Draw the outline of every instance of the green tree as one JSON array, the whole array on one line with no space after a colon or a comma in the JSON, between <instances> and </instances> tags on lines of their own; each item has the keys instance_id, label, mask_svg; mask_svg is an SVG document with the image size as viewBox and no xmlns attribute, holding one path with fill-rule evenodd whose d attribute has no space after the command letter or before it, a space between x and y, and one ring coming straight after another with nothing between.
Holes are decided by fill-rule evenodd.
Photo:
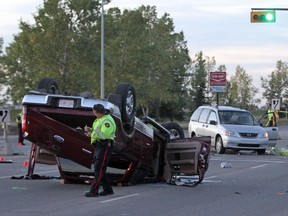
<instances>
[{"instance_id":1,"label":"green tree","mask_svg":"<svg viewBox=\"0 0 288 216\"><path fill-rule=\"evenodd\" d=\"M53 77L60 83L62 91L67 92L77 92L89 89L97 94L99 88L95 88L95 80L100 80L100 72L98 72L100 68L100 28L99 24L100 14L100 5L98 1L94 0L46 0L43 8L39 8L37 12L34 16L35 24L29 24L20 20L20 31L19 35L15 36L14 41L7 49L7 55L4 60L8 68L6 73L10 78L8 82L9 87L8 92L12 97L14 102L19 103L24 94L28 91L36 87L40 79L46 76Z\"/></svg>"},{"instance_id":2,"label":"green tree","mask_svg":"<svg viewBox=\"0 0 288 216\"><path fill-rule=\"evenodd\" d=\"M252 81L253 81L251 76L247 74L245 70L241 67L238 65L236 69L235 75L231 76L231 85L230 89L231 93L231 105L234 106L246 109L249 109L250 106L257 102L259 102L259 99L254 98L256 94L258 92L257 88L253 86Z\"/></svg>"},{"instance_id":3,"label":"green tree","mask_svg":"<svg viewBox=\"0 0 288 216\"><path fill-rule=\"evenodd\" d=\"M216 64L215 58L204 57L202 50L195 55L195 60L192 61L191 73L191 77L188 81L191 87L190 94L191 99L190 106L191 109L194 110L199 106L203 105L204 104L209 103L208 93L210 92L210 89L208 89L208 78L209 72L213 71Z\"/></svg>"},{"instance_id":4,"label":"green tree","mask_svg":"<svg viewBox=\"0 0 288 216\"><path fill-rule=\"evenodd\" d=\"M5 88L6 84L7 77L5 75L5 69L4 65L5 66L3 62L3 42L4 42L2 37L0 37L0 75L1 73L0 80L0 105L4 104L9 98L9 96L5 94L4 93Z\"/></svg>"},{"instance_id":5,"label":"green tree","mask_svg":"<svg viewBox=\"0 0 288 216\"><path fill-rule=\"evenodd\" d=\"M268 78L265 78L261 76L261 86L264 90L263 95L270 103L273 98L278 98L282 97L287 98L288 96L288 87L287 89L288 83L288 64L284 62L280 61L277 61L276 65L276 69L270 74L269 73Z\"/></svg>"},{"instance_id":6,"label":"green tree","mask_svg":"<svg viewBox=\"0 0 288 216\"><path fill-rule=\"evenodd\" d=\"M58 81L62 92L74 93L89 90L98 95L100 88L100 44L100 5L98 0L46 0L43 7L38 9L34 17L35 25L20 21L20 34L14 37L14 41L7 49L7 54L3 60L7 69L4 74L9 78L8 82L9 87L8 92L12 97L15 103L19 103L25 93L37 86L40 79L44 77L53 77ZM179 116L185 104L185 95L187 91L184 82L187 69L190 62L187 45L183 32L175 33L173 20L166 14L158 18L155 6L142 6L134 10L124 10L123 14L118 8L110 8L105 15L105 90L106 96L113 91L119 82L132 82L137 90L137 100L141 107L144 116L154 112L157 119L161 114L161 107L173 103L175 108L174 116Z\"/></svg>"},{"instance_id":7,"label":"green tree","mask_svg":"<svg viewBox=\"0 0 288 216\"><path fill-rule=\"evenodd\" d=\"M167 104L172 103L179 104L176 110L180 110L184 103L179 103L184 97L184 82L187 65L191 62L188 54L187 43L184 39L184 32L176 33L174 30L174 25L172 19L166 13L162 17L158 18L155 6L142 6L134 10L124 10L122 14L117 8L110 9L106 19L114 24L107 24L111 27L106 34L113 35L108 37L106 56L108 60L108 73L116 82L123 81L131 82L136 86L138 102L141 106L142 114L147 115L151 112L155 113L157 119L160 115L160 108L162 103Z\"/></svg>"}]
</instances>

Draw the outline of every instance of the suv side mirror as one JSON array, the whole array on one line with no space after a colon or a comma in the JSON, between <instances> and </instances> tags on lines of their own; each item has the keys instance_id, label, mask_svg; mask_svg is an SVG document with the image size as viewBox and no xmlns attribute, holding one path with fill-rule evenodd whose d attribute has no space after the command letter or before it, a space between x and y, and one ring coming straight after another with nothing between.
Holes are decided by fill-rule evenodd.
<instances>
[{"instance_id":1,"label":"suv side mirror","mask_svg":"<svg viewBox=\"0 0 288 216\"><path fill-rule=\"evenodd\" d=\"M217 125L217 122L214 120L210 120L209 124L216 125Z\"/></svg>"}]
</instances>

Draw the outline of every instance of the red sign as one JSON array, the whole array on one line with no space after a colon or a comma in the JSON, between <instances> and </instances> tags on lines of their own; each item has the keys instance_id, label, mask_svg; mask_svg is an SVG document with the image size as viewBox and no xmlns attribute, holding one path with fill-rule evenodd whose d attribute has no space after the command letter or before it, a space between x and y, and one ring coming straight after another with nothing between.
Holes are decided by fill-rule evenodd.
<instances>
[{"instance_id":1,"label":"red sign","mask_svg":"<svg viewBox=\"0 0 288 216\"><path fill-rule=\"evenodd\" d=\"M226 86L226 72L210 72L210 86Z\"/></svg>"}]
</instances>

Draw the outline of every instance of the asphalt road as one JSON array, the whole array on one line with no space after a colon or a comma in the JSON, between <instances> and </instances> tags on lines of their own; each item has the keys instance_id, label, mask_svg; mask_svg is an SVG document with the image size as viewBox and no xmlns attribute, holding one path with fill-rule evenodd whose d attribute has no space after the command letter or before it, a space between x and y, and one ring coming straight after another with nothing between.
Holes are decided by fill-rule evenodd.
<instances>
[{"instance_id":1,"label":"asphalt road","mask_svg":"<svg viewBox=\"0 0 288 216\"><path fill-rule=\"evenodd\" d=\"M81 184L62 184L60 180L55 178L44 180L33 180L11 179L11 176L24 176L27 172L27 167L23 166L28 162L30 143L20 148L24 155L4 156L6 161L12 160L14 163L0 163L0 216L61 216L65 215L102 216L186 216L198 216L288 216L288 186L287 182L288 176L288 157L275 155L257 155L252 152L244 152L237 154L230 153L223 155L212 153L208 171L202 184L195 188L171 185L163 183L141 184L134 186L114 187L115 194L111 196L94 198L87 198L82 195L89 189L89 185ZM35 168L35 173L56 178L59 174L56 166L41 165L37 164ZM280 148L287 147L288 141L287 126L280 127L282 140L275 146ZM220 168L223 161L231 164L231 168Z\"/></svg>"}]
</instances>

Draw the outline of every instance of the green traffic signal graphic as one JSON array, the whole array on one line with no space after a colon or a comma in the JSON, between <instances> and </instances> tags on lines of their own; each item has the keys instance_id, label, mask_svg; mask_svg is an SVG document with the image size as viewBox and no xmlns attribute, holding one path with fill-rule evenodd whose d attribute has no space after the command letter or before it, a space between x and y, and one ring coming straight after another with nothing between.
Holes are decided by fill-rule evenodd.
<instances>
[{"instance_id":1,"label":"green traffic signal graphic","mask_svg":"<svg viewBox=\"0 0 288 216\"><path fill-rule=\"evenodd\" d=\"M251 14L250 19L251 17L251 23L269 23L276 22L276 15L275 11L252 11Z\"/></svg>"}]
</instances>

